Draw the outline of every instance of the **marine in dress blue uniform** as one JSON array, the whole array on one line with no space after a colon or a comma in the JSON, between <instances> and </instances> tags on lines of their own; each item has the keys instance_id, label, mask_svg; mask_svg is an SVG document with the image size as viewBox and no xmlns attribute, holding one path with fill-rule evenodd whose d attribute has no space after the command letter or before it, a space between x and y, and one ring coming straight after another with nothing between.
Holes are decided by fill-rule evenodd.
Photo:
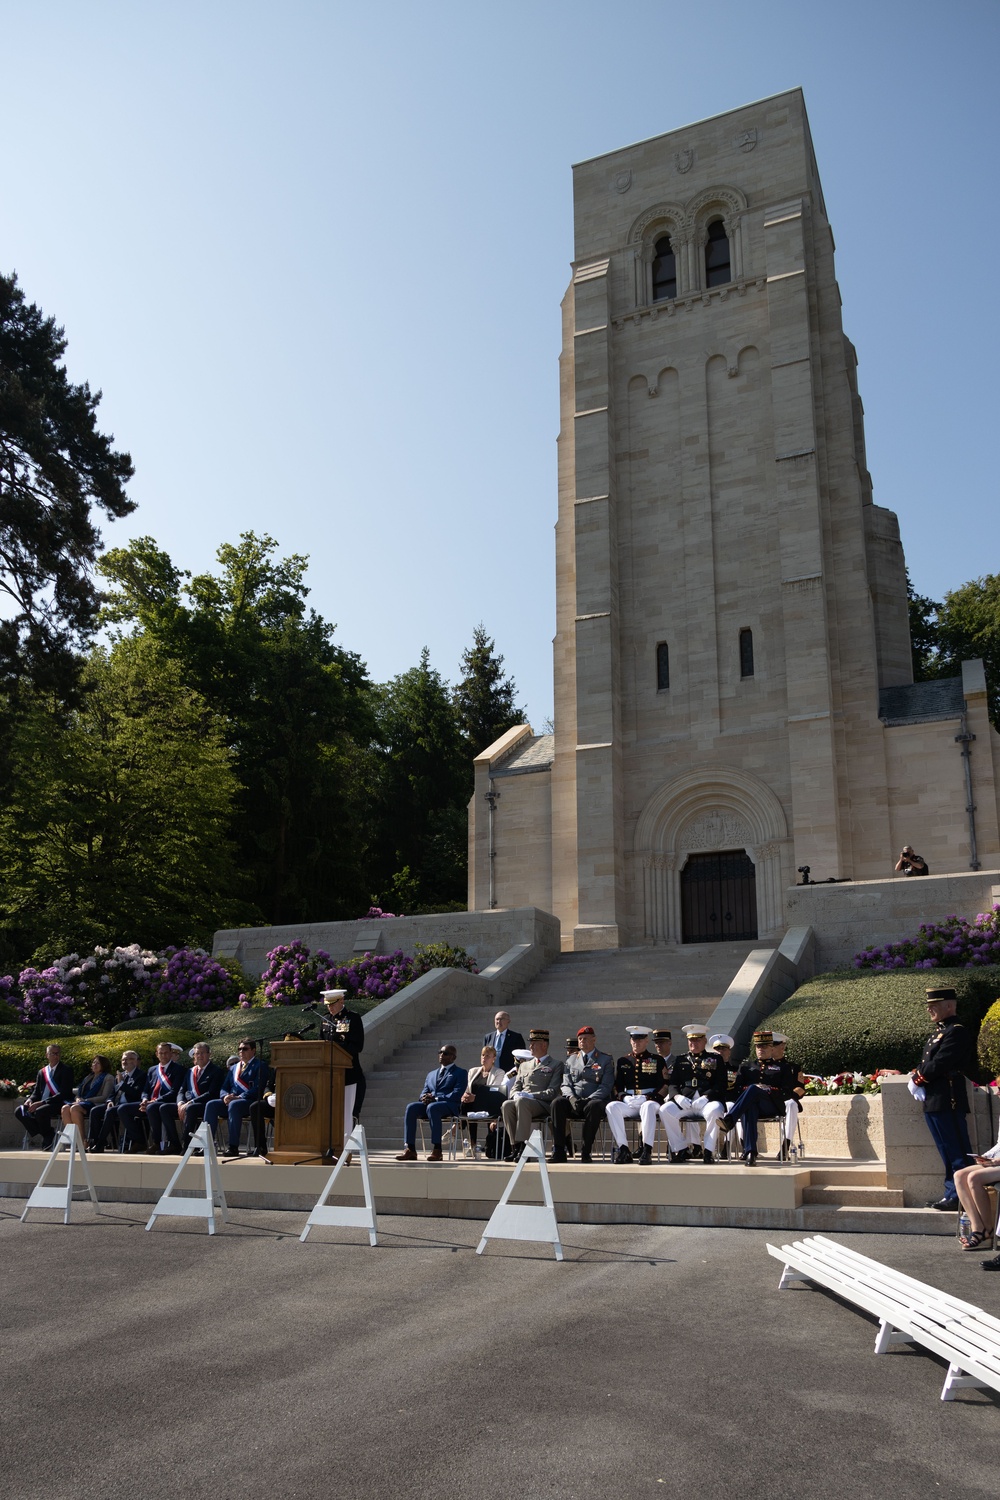
<instances>
[{"instance_id":1,"label":"marine in dress blue uniform","mask_svg":"<svg viewBox=\"0 0 1000 1500\"><path fill-rule=\"evenodd\" d=\"M954 1172L969 1165L971 1150L967 1121L969 1111L967 1081L974 1069L972 1036L956 1019L957 994L952 988L932 988L925 991L928 1011L935 1028L925 1045L918 1070L913 1075L914 1083L924 1088L923 1106L925 1119L945 1168L943 1197L929 1205L944 1211L957 1211L960 1205L954 1183Z\"/></svg>"}]
</instances>

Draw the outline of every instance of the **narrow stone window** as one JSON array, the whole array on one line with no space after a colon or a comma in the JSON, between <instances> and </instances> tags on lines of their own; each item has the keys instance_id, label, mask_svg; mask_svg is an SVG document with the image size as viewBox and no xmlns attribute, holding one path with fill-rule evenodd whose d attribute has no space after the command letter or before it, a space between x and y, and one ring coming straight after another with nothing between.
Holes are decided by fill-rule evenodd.
<instances>
[{"instance_id":1,"label":"narrow stone window","mask_svg":"<svg viewBox=\"0 0 1000 1500\"><path fill-rule=\"evenodd\" d=\"M669 651L667 642L659 642L656 647L656 663L657 691L663 691L669 689Z\"/></svg>"},{"instance_id":2,"label":"narrow stone window","mask_svg":"<svg viewBox=\"0 0 1000 1500\"><path fill-rule=\"evenodd\" d=\"M664 236L655 242L655 256L652 269L652 295L654 301L677 298L677 284L676 259L669 236Z\"/></svg>"},{"instance_id":3,"label":"narrow stone window","mask_svg":"<svg viewBox=\"0 0 1000 1500\"><path fill-rule=\"evenodd\" d=\"M740 629L739 636L739 647L741 678L754 677L754 663L753 636L751 628Z\"/></svg>"},{"instance_id":4,"label":"narrow stone window","mask_svg":"<svg viewBox=\"0 0 1000 1500\"><path fill-rule=\"evenodd\" d=\"M731 267L730 248L724 225L721 219L715 219L708 225L708 237L705 249L706 286L710 288L731 282Z\"/></svg>"}]
</instances>

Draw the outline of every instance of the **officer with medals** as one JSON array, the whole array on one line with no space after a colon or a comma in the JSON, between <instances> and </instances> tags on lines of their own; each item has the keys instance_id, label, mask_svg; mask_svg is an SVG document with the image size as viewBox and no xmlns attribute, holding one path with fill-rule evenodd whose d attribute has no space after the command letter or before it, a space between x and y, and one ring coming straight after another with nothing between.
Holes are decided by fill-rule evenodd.
<instances>
[{"instance_id":1,"label":"officer with medals","mask_svg":"<svg viewBox=\"0 0 1000 1500\"><path fill-rule=\"evenodd\" d=\"M658 1103L655 1097L666 1081L664 1060L648 1050L649 1028L637 1025L625 1027L630 1037L630 1053L617 1060L615 1076L616 1098L608 1101L605 1113L617 1149L614 1159L617 1164L630 1164L634 1159L628 1146L624 1121L629 1119L641 1120L642 1147L639 1164L651 1164L655 1137Z\"/></svg>"},{"instance_id":2,"label":"officer with medals","mask_svg":"<svg viewBox=\"0 0 1000 1500\"><path fill-rule=\"evenodd\" d=\"M719 1122L724 1114L727 1080L725 1064L718 1054L707 1050L707 1028L703 1025L691 1023L682 1028L688 1040L688 1053L674 1061L669 1086L669 1098L659 1111L668 1138L671 1160L687 1160L693 1153L685 1144L680 1122L684 1115L699 1114L705 1123L703 1161L711 1165L715 1159Z\"/></svg>"},{"instance_id":3,"label":"officer with medals","mask_svg":"<svg viewBox=\"0 0 1000 1500\"><path fill-rule=\"evenodd\" d=\"M796 1079L791 1096L785 1102L785 1129L786 1139L782 1147L782 1158L787 1159L791 1144L795 1139L798 1129L798 1120L805 1094L806 1076L797 1063L789 1062L788 1065ZM779 1061L785 1060L787 1038L784 1034L772 1030L772 1059Z\"/></svg>"},{"instance_id":4,"label":"officer with medals","mask_svg":"<svg viewBox=\"0 0 1000 1500\"><path fill-rule=\"evenodd\" d=\"M724 1032L711 1035L708 1042L709 1049L716 1052L722 1059L726 1069L726 1106L736 1101L737 1096L736 1082L738 1073L738 1067L732 1056L732 1050L735 1045L734 1039ZM723 1131L722 1147L726 1146L726 1137Z\"/></svg>"},{"instance_id":5,"label":"officer with medals","mask_svg":"<svg viewBox=\"0 0 1000 1500\"><path fill-rule=\"evenodd\" d=\"M345 1008L346 991L342 989L330 989L321 991L329 1013L323 1018L320 1029L320 1039L333 1041L352 1056L352 1065L344 1073L344 1140L346 1141L354 1127L354 1108L358 1084L365 1079L360 1062L360 1054L363 1049L365 1037L363 1020L360 1014Z\"/></svg>"},{"instance_id":6,"label":"officer with medals","mask_svg":"<svg viewBox=\"0 0 1000 1500\"><path fill-rule=\"evenodd\" d=\"M971 1034L956 1019L957 995L953 988L935 988L925 990L928 1013L935 1028L924 1047L921 1062L912 1079L914 1087L922 1090L924 1116L945 1169L943 1197L927 1205L942 1211L958 1211L960 1204L954 1182L955 1171L968 1166L972 1155L967 1123L969 1109L967 1083L974 1070L974 1044Z\"/></svg>"},{"instance_id":7,"label":"officer with medals","mask_svg":"<svg viewBox=\"0 0 1000 1500\"><path fill-rule=\"evenodd\" d=\"M732 1130L739 1121L743 1132L742 1159L747 1166L755 1166L758 1156L758 1118L782 1118L787 1099L792 1097L797 1078L788 1061L772 1059L772 1033L770 1029L761 1029L754 1033L755 1060L746 1060L739 1068L736 1081L737 1097L719 1124L724 1131Z\"/></svg>"},{"instance_id":8,"label":"officer with medals","mask_svg":"<svg viewBox=\"0 0 1000 1500\"><path fill-rule=\"evenodd\" d=\"M513 1056L518 1062L517 1071L508 1088L509 1098L501 1105L501 1116L508 1143L506 1159L518 1160L523 1153L524 1146L535 1127L536 1122L549 1116L553 1100L559 1091L563 1073L563 1064L549 1054L549 1031L542 1028L532 1028L529 1033L529 1045L526 1057L523 1049L515 1049Z\"/></svg>"}]
</instances>

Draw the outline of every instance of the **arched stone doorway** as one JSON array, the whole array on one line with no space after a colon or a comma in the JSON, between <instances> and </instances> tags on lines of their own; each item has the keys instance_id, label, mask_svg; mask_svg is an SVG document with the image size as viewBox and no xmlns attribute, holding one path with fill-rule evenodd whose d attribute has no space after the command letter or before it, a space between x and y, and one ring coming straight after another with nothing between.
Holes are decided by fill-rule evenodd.
<instances>
[{"instance_id":1,"label":"arched stone doorway","mask_svg":"<svg viewBox=\"0 0 1000 1500\"><path fill-rule=\"evenodd\" d=\"M777 796L762 780L745 771L687 772L664 784L650 797L637 822L633 848L636 895L641 893L643 933L646 942L684 942L680 875L693 855L743 850L754 866L757 935L764 938L776 935L784 929L783 890L791 878L791 848L785 815Z\"/></svg>"}]
</instances>

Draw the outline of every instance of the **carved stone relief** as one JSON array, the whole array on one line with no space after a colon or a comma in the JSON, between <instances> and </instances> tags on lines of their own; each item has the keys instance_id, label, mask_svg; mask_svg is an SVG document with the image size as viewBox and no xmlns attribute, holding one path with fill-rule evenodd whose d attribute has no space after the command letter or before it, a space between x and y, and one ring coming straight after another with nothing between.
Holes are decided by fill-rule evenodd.
<instances>
[{"instance_id":1,"label":"carved stone relief","mask_svg":"<svg viewBox=\"0 0 1000 1500\"><path fill-rule=\"evenodd\" d=\"M703 814L685 827L678 840L679 846L688 851L729 849L746 847L751 842L752 834L747 824L735 814L721 809Z\"/></svg>"}]
</instances>

